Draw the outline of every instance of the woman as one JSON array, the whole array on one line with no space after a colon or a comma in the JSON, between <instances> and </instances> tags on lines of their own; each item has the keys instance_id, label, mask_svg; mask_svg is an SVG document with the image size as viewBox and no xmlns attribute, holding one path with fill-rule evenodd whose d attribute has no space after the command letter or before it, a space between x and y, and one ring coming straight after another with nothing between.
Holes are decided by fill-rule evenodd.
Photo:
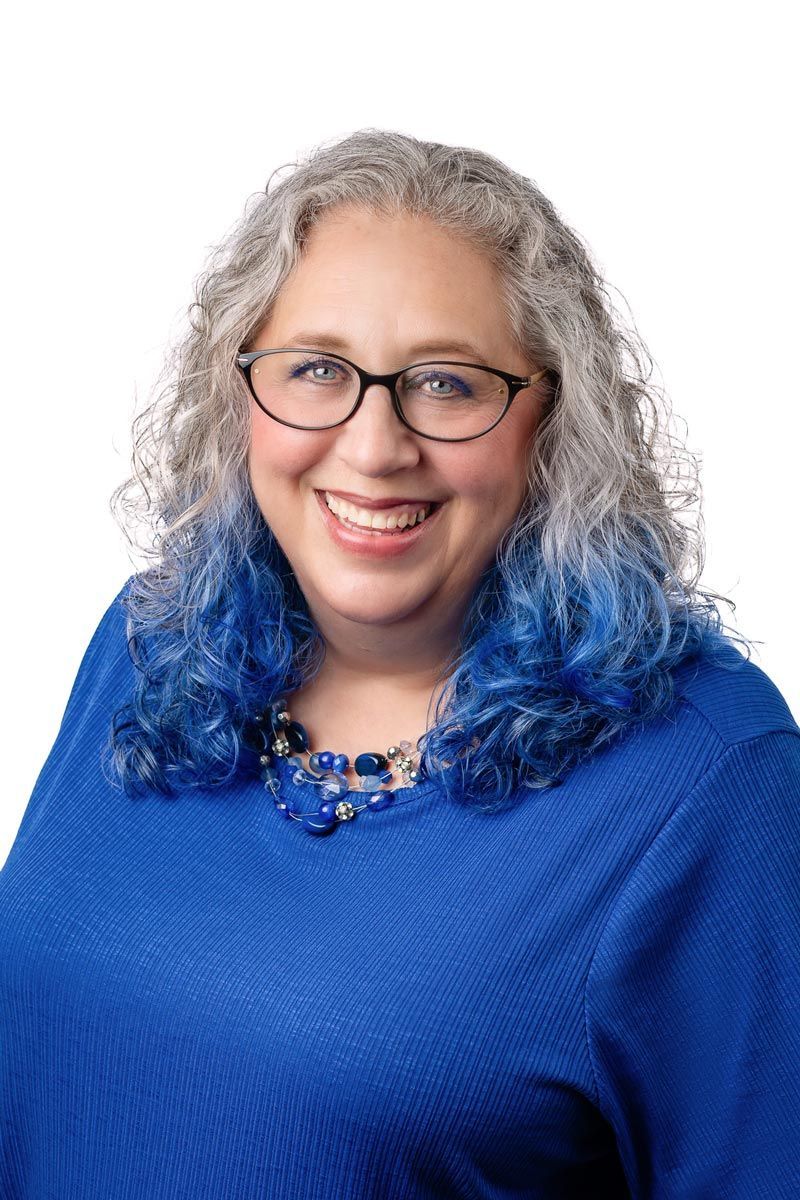
<instances>
[{"instance_id":1,"label":"woman","mask_svg":"<svg viewBox=\"0 0 800 1200\"><path fill-rule=\"evenodd\" d=\"M0 880L2 1050L0 1192L7 1198L573 1197L744 1198L797 1196L800 1075L797 992L800 730L775 686L726 633L713 597L697 587L703 546L681 517L693 494L692 463L666 430L640 341L620 324L584 246L533 184L487 154L369 128L319 150L258 198L211 261L166 386L137 426L134 479L115 494L124 521L151 520L153 565L128 580L96 630Z\"/></svg>"}]
</instances>

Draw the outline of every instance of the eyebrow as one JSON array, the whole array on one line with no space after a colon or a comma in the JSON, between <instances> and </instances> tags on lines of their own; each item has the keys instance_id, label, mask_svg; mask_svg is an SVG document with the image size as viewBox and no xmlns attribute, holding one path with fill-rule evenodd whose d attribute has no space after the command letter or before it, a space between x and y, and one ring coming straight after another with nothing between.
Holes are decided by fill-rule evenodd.
<instances>
[{"instance_id":1,"label":"eyebrow","mask_svg":"<svg viewBox=\"0 0 800 1200\"><path fill-rule=\"evenodd\" d=\"M438 339L419 344L409 348L408 353L410 357L409 361L418 361L417 355L438 354L453 352L466 355L474 361L485 365L489 365L478 349L469 342L457 339ZM292 333L286 343L287 347L319 349L329 349L346 355L350 354L347 341L334 333L307 330Z\"/></svg>"}]
</instances>

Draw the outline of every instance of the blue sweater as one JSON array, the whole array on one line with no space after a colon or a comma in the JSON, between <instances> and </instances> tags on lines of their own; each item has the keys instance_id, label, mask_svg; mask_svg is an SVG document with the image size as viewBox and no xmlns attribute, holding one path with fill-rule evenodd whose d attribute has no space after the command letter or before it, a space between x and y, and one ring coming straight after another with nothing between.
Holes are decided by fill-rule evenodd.
<instances>
[{"instance_id":1,"label":"blue sweater","mask_svg":"<svg viewBox=\"0 0 800 1200\"><path fill-rule=\"evenodd\" d=\"M256 778L230 787L127 799L104 778L99 758L111 712L131 688L132 675L119 596L105 613L82 661L55 744L40 773L0 880L0 1197L4 1200L404 1200L412 1198L778 1200L800 1197L800 730L772 681L732 646L730 671L701 660L677 673L680 698L668 716L647 723L575 768L560 787L526 792L507 812L489 815L445 802L434 780L320 838L280 814Z\"/></svg>"}]
</instances>

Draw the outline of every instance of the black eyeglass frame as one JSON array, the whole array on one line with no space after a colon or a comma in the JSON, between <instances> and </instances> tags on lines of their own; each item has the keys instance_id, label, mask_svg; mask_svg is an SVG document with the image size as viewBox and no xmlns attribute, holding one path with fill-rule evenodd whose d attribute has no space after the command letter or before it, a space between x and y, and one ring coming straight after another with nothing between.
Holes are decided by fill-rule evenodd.
<instances>
[{"instance_id":1,"label":"black eyeglass frame","mask_svg":"<svg viewBox=\"0 0 800 1200\"><path fill-rule=\"evenodd\" d=\"M285 347L245 352L240 352L237 356L236 364L242 371L253 398L264 413L274 420L286 426L311 432L335 428L343 424L352 417L361 405L368 387L377 384L387 387L392 397L394 411L403 425L416 435L431 440L450 442L464 442L484 436L497 426L509 410L514 399L520 390L532 386L548 374L547 368L530 376L520 377L498 369L468 362L438 359L411 364L396 372L383 375L371 374L343 356L315 348ZM405 417L397 394L396 385L400 377L410 370L427 365L448 365L468 367L496 375L506 383L508 393L505 406L495 421L481 433L459 438L444 438L422 432L413 427ZM356 372L360 381L359 394L349 413L339 421L326 425L315 427L301 426L278 417L266 408L257 395L251 379L251 368L259 358L267 355L287 352L316 354L344 362Z\"/></svg>"}]
</instances>

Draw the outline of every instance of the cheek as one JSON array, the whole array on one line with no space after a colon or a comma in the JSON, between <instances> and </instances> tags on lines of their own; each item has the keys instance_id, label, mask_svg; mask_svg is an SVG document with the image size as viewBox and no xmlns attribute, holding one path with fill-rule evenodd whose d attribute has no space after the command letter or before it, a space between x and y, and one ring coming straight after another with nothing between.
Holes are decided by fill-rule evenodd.
<instances>
[{"instance_id":1,"label":"cheek","mask_svg":"<svg viewBox=\"0 0 800 1200\"><path fill-rule=\"evenodd\" d=\"M317 462L324 451L317 438L305 431L293 430L269 419L259 410L252 416L248 462L252 483L257 490L267 479L290 480L300 476Z\"/></svg>"},{"instance_id":2,"label":"cheek","mask_svg":"<svg viewBox=\"0 0 800 1200\"><path fill-rule=\"evenodd\" d=\"M439 474L451 491L466 501L481 505L485 513L493 512L501 523L518 510L523 500L527 483L527 462L526 435L513 427L503 431L502 424L495 430L475 441L452 446L447 456L442 456L439 466Z\"/></svg>"}]
</instances>

